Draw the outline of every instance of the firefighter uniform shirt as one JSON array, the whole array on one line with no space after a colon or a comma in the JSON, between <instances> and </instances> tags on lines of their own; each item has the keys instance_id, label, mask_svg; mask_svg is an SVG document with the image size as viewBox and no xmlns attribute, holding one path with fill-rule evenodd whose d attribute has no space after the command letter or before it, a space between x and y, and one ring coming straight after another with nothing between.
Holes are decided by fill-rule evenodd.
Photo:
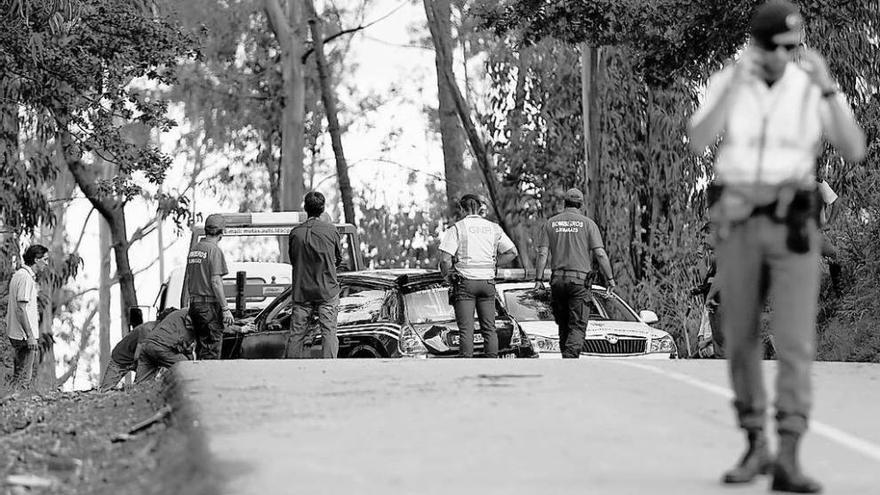
<instances>
[{"instance_id":1,"label":"firefighter uniform shirt","mask_svg":"<svg viewBox=\"0 0 880 495\"><path fill-rule=\"evenodd\" d=\"M455 260L454 268L463 278L473 280L490 280L495 278L496 262L496 254L506 252L514 248L514 243L503 231L500 226L477 215L469 215L458 222L451 228L446 231L439 247L440 250L453 256Z\"/></svg>"},{"instance_id":2,"label":"firefighter uniform shirt","mask_svg":"<svg viewBox=\"0 0 880 495\"><path fill-rule=\"evenodd\" d=\"M228 270L224 255L215 241L204 239L196 244L189 253L186 270L187 287L190 296L215 297L214 291L211 285L211 276L216 275L223 276L227 274Z\"/></svg>"},{"instance_id":3,"label":"firefighter uniform shirt","mask_svg":"<svg viewBox=\"0 0 880 495\"><path fill-rule=\"evenodd\" d=\"M563 270L570 270L588 273L592 272L592 249L603 248L601 234L595 222L581 213L575 208L566 208L560 213L550 218L544 225L539 235L537 247L549 247L552 254L551 267L552 271Z\"/></svg>"}]
</instances>

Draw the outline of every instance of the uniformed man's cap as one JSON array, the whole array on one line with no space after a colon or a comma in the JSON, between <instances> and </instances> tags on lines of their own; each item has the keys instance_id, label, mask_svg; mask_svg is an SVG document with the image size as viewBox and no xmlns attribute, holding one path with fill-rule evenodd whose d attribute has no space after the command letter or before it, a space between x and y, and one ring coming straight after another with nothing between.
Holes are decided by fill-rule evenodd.
<instances>
[{"instance_id":1,"label":"uniformed man's cap","mask_svg":"<svg viewBox=\"0 0 880 495\"><path fill-rule=\"evenodd\" d=\"M803 19L800 14L798 7L786 0L769 0L761 5L756 9L750 25L750 33L753 39L764 48L775 49L777 45L789 43L799 43L803 27Z\"/></svg>"},{"instance_id":2,"label":"uniformed man's cap","mask_svg":"<svg viewBox=\"0 0 880 495\"><path fill-rule=\"evenodd\" d=\"M578 203L583 203L584 197L582 193L579 189L575 188L570 188L565 194L564 198L566 201Z\"/></svg>"},{"instance_id":3,"label":"uniformed man's cap","mask_svg":"<svg viewBox=\"0 0 880 495\"><path fill-rule=\"evenodd\" d=\"M222 215L218 214L212 214L207 217L205 223L205 231L209 234L213 234L221 232L225 227L225 219Z\"/></svg>"}]
</instances>

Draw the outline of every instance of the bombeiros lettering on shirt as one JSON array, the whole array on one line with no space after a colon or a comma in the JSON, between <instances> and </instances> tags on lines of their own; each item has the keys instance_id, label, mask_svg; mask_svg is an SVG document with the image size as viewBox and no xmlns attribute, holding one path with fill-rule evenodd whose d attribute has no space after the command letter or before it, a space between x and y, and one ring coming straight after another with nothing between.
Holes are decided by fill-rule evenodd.
<instances>
[{"instance_id":1,"label":"bombeiros lettering on shirt","mask_svg":"<svg viewBox=\"0 0 880 495\"><path fill-rule=\"evenodd\" d=\"M550 222L553 228L555 233L578 233L583 229L585 225L583 221L577 220L558 220Z\"/></svg>"},{"instance_id":2,"label":"bombeiros lettering on shirt","mask_svg":"<svg viewBox=\"0 0 880 495\"><path fill-rule=\"evenodd\" d=\"M188 264L201 264L202 261L207 258L208 253L205 251L198 251L194 250L189 252L188 259Z\"/></svg>"}]
</instances>

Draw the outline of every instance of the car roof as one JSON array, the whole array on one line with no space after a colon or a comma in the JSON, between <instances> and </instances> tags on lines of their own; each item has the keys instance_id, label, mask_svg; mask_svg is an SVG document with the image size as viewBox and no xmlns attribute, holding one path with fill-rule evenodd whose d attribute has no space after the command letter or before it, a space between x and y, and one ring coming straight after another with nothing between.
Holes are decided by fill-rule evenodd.
<instances>
[{"instance_id":1,"label":"car roof","mask_svg":"<svg viewBox=\"0 0 880 495\"><path fill-rule=\"evenodd\" d=\"M346 272L339 275L340 279L351 282L359 282L386 288L398 287L405 293L417 291L441 283L443 278L439 271L422 269L377 269L353 272Z\"/></svg>"}]
</instances>

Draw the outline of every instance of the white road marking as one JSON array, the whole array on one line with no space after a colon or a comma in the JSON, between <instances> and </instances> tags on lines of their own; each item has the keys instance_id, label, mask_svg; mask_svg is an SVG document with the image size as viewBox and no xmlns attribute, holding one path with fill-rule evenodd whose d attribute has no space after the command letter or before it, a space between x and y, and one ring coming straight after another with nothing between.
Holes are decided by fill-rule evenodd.
<instances>
[{"instance_id":1,"label":"white road marking","mask_svg":"<svg viewBox=\"0 0 880 495\"><path fill-rule=\"evenodd\" d=\"M832 441L866 456L875 461L880 462L880 446L839 429L810 418L810 430ZM729 399L733 398L732 392L727 388L703 381L684 374L634 362L616 360L617 363L655 373L695 387L716 395Z\"/></svg>"}]
</instances>

